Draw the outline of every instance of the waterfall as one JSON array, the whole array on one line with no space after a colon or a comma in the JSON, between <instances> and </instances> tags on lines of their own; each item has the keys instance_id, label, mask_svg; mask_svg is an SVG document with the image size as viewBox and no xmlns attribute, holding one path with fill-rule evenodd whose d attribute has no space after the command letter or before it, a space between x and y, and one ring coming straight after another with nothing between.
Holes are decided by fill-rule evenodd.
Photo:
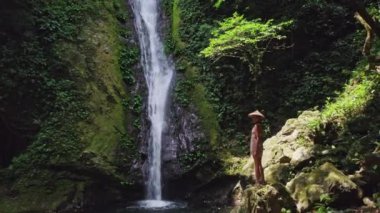
<instances>
[{"instance_id":1,"label":"waterfall","mask_svg":"<svg viewBox=\"0 0 380 213\"><path fill-rule=\"evenodd\" d=\"M161 148L163 132L166 126L166 114L168 98L170 91L170 85L173 77L174 69L174 65L170 62L164 52L163 44L158 32L158 23L159 13L158 6L159 0L130 0L135 18L135 27L138 34L141 52L141 62L145 77L148 90L148 114L151 124L148 144L148 161L149 167L147 185L147 200L162 200L161 167Z\"/></svg>"}]
</instances>

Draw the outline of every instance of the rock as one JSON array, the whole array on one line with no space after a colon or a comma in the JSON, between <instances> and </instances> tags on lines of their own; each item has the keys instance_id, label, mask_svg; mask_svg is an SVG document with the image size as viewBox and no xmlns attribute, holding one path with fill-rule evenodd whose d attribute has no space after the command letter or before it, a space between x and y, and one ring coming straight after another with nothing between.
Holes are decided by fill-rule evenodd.
<instances>
[{"instance_id":1,"label":"rock","mask_svg":"<svg viewBox=\"0 0 380 213\"><path fill-rule=\"evenodd\" d=\"M241 197L241 193L238 191L242 191L242 187L239 182L239 176L222 176L213 179L207 183L200 186L196 184L189 185L193 187L193 191L186 196L186 198L190 205L196 207L211 207L228 205L232 204L236 204L240 203ZM179 197L181 196L172 196L172 200ZM182 185L188 184L182 181L181 180ZM175 190L179 191L178 190L179 185ZM191 182L188 183L191 184ZM182 186L181 191L183 187Z\"/></svg>"},{"instance_id":2,"label":"rock","mask_svg":"<svg viewBox=\"0 0 380 213\"><path fill-rule=\"evenodd\" d=\"M266 140L263 145L264 147L263 160L262 158L263 167L265 168L271 165L279 163L290 163L295 166L313 157L313 149L314 145L313 130L307 126L310 122L320 117L320 111L305 111L297 118L289 119L280 131L274 136Z\"/></svg>"},{"instance_id":3,"label":"rock","mask_svg":"<svg viewBox=\"0 0 380 213\"><path fill-rule=\"evenodd\" d=\"M235 186L232 191L231 195L232 205L235 206L240 206L241 204L242 199L243 189L241 185L240 180Z\"/></svg>"},{"instance_id":4,"label":"rock","mask_svg":"<svg viewBox=\"0 0 380 213\"><path fill-rule=\"evenodd\" d=\"M324 149L321 153L322 155L326 155L330 153L330 151L326 149L325 151Z\"/></svg>"},{"instance_id":5,"label":"rock","mask_svg":"<svg viewBox=\"0 0 380 213\"><path fill-rule=\"evenodd\" d=\"M297 211L304 211L310 208L312 204L319 201L322 194L334 193L334 196L336 196L334 203L338 204L341 202L349 203L353 201L357 201L359 198L359 189L357 185L353 182L345 175L340 171L334 167L331 163L325 163L318 168L309 173L301 173L294 178L286 184L286 188L291 194L292 198L296 200L297 204Z\"/></svg>"},{"instance_id":6,"label":"rock","mask_svg":"<svg viewBox=\"0 0 380 213\"><path fill-rule=\"evenodd\" d=\"M372 208L376 208L376 203L369 198L368 197L364 197L363 199L363 203L368 207Z\"/></svg>"},{"instance_id":7,"label":"rock","mask_svg":"<svg viewBox=\"0 0 380 213\"><path fill-rule=\"evenodd\" d=\"M250 212L254 213L263 212L281 212L281 209L286 208L284 209L294 210L295 208L294 202L288 193L283 185L279 184L273 185L259 185L253 186L245 190L243 194L243 197L241 206L235 207L230 213L239 213L237 212L243 213Z\"/></svg>"},{"instance_id":8,"label":"rock","mask_svg":"<svg viewBox=\"0 0 380 213\"><path fill-rule=\"evenodd\" d=\"M270 184L281 183L286 183L287 180L291 169L290 170L290 165L286 163L287 164L278 164L272 165L264 169L264 171L265 181Z\"/></svg>"},{"instance_id":9,"label":"rock","mask_svg":"<svg viewBox=\"0 0 380 213\"><path fill-rule=\"evenodd\" d=\"M170 181L174 179L180 178L184 173L188 172L188 168L194 167L197 161L191 162L194 164L184 166L180 159L192 152L196 152L200 147L202 142L206 140L200 123L201 121L199 117L194 113L195 109L190 108L186 109L178 105L178 103L173 102L172 111L170 118L169 126L168 131L164 136L162 142L162 149L163 157L162 155L163 164L162 162L163 179Z\"/></svg>"},{"instance_id":10,"label":"rock","mask_svg":"<svg viewBox=\"0 0 380 213\"><path fill-rule=\"evenodd\" d=\"M313 150L309 147L299 147L293 154L290 163L294 165L298 165L300 163L310 159L311 158L313 154Z\"/></svg>"}]
</instances>

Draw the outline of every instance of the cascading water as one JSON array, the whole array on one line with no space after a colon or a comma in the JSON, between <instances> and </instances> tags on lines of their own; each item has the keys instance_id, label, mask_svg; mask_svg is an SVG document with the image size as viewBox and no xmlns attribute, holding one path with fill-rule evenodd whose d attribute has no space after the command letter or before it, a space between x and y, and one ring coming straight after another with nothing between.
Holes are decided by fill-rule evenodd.
<instances>
[{"instance_id":1,"label":"cascading water","mask_svg":"<svg viewBox=\"0 0 380 213\"><path fill-rule=\"evenodd\" d=\"M159 15L158 4L158 0L130 0L134 12L135 20L135 25L139 38L141 53L141 61L148 89L148 113L151 124L148 149L148 161L149 167L147 185L147 200L140 204L143 206L160 206L167 205L162 201L161 170L161 149L162 137L166 124L166 114L168 98L170 91L170 86L173 76L174 70L174 66L168 59L163 50L163 45L158 32L158 21Z\"/></svg>"}]
</instances>

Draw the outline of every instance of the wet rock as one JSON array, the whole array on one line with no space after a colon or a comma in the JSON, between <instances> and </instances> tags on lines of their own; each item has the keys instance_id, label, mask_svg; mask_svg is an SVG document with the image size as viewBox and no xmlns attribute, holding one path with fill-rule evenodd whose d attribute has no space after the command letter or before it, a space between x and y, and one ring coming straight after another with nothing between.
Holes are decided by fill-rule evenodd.
<instances>
[{"instance_id":1,"label":"wet rock","mask_svg":"<svg viewBox=\"0 0 380 213\"><path fill-rule=\"evenodd\" d=\"M197 145L200 141L204 140L204 134L200 127L200 120L195 113L193 113L191 109L184 109L183 107L177 106L174 102L174 106L172 108L172 113L170 119L170 125L166 134L164 138L162 146L163 154L162 158L163 162L163 178L169 181L179 177L186 172L187 172L184 167L181 163L179 159L186 154L192 152L196 149Z\"/></svg>"},{"instance_id":2,"label":"wet rock","mask_svg":"<svg viewBox=\"0 0 380 213\"><path fill-rule=\"evenodd\" d=\"M252 213L267 212L275 212L273 213L281 212L281 208L282 209L294 210L295 208L294 202L287 191L283 185L279 184L273 185L256 185L248 188L244 191L242 199L242 204L234 208L230 213L244 213L248 212Z\"/></svg>"},{"instance_id":3,"label":"wet rock","mask_svg":"<svg viewBox=\"0 0 380 213\"><path fill-rule=\"evenodd\" d=\"M286 184L286 189L290 192L293 199L296 200L297 206L297 211L304 211L310 208L312 204L319 201L322 194L328 194L333 193L336 197L334 202L339 205L339 203L344 202L347 207L347 203L354 203L359 200L359 187L353 182L349 178L336 168L330 163L326 163L317 168L309 173L300 173L293 179Z\"/></svg>"},{"instance_id":4,"label":"wet rock","mask_svg":"<svg viewBox=\"0 0 380 213\"><path fill-rule=\"evenodd\" d=\"M238 191L243 189L237 184L238 180L238 176L222 176L213 179L210 181L199 186L193 185L195 188L195 190L188 194L187 199L192 206L199 207L212 207L219 206L232 205L235 201L237 204L241 200L241 196Z\"/></svg>"}]
</instances>

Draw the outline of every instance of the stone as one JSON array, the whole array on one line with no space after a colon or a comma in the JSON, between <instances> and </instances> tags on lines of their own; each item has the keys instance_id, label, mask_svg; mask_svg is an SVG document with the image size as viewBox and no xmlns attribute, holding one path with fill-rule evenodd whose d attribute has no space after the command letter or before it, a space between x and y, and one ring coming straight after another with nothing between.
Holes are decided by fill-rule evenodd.
<instances>
[{"instance_id":1,"label":"stone","mask_svg":"<svg viewBox=\"0 0 380 213\"><path fill-rule=\"evenodd\" d=\"M286 183L288 177L291 169L290 170L290 165L287 163L283 163L285 164L275 164L268 167L264 169L264 172L265 180L268 184L285 183Z\"/></svg>"},{"instance_id":2,"label":"stone","mask_svg":"<svg viewBox=\"0 0 380 213\"><path fill-rule=\"evenodd\" d=\"M242 199L243 189L241 185L240 180L235 186L232 191L231 195L232 205L235 206L240 206L241 204Z\"/></svg>"},{"instance_id":3,"label":"stone","mask_svg":"<svg viewBox=\"0 0 380 213\"><path fill-rule=\"evenodd\" d=\"M313 149L312 149L309 147L299 147L299 148L295 150L292 156L290 163L294 165L298 165L300 163L310 159L312 157L313 153Z\"/></svg>"},{"instance_id":4,"label":"stone","mask_svg":"<svg viewBox=\"0 0 380 213\"><path fill-rule=\"evenodd\" d=\"M300 173L294 178L286 184L286 189L290 192L293 199L296 200L297 210L301 212L309 209L314 203L319 201L322 194L327 194L334 193L335 199L334 203L357 201L359 198L359 187L353 182L349 178L336 168L332 164L327 162L315 169L309 173Z\"/></svg>"},{"instance_id":5,"label":"stone","mask_svg":"<svg viewBox=\"0 0 380 213\"><path fill-rule=\"evenodd\" d=\"M274 213L280 212L284 208L290 210L294 210L295 208L294 202L287 191L283 185L279 184L275 184L273 185L256 185L246 189L243 194L242 200L242 204L234 208L230 213L244 213L248 212L252 213L265 212L276 212Z\"/></svg>"},{"instance_id":6,"label":"stone","mask_svg":"<svg viewBox=\"0 0 380 213\"><path fill-rule=\"evenodd\" d=\"M368 207L372 208L376 208L376 203L368 197L364 197L363 199L363 203Z\"/></svg>"},{"instance_id":7,"label":"stone","mask_svg":"<svg viewBox=\"0 0 380 213\"><path fill-rule=\"evenodd\" d=\"M264 151L262 161L264 169L265 168L271 165L279 163L291 163L294 167L305 161L310 159L313 156L314 140L312 132L313 130L308 127L308 125L311 121L320 117L320 111L305 111L297 118L289 119L280 131L274 136L268 139L263 143Z\"/></svg>"}]
</instances>

